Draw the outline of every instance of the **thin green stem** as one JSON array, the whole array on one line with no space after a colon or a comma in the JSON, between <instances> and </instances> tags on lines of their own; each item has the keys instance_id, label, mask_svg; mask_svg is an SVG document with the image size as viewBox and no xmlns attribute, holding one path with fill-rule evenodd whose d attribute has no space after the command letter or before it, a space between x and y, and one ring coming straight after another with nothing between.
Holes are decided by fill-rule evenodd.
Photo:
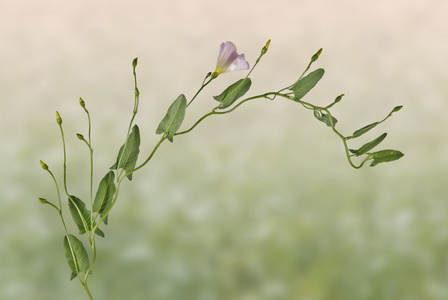
<instances>
[{"instance_id":1,"label":"thin green stem","mask_svg":"<svg viewBox=\"0 0 448 300\"><path fill-rule=\"evenodd\" d=\"M55 209L60 217L65 233L71 253L72 257L76 257L75 254L73 246L71 243L69 236L68 230L63 216L61 202L59 187L56 179L52 172L48 169L47 170L48 172L54 181L58 196L58 199L60 207L59 208L50 202L46 202ZM79 274L79 268L78 264L75 263L76 272ZM81 283L83 283L82 281L81 279Z\"/></svg>"},{"instance_id":2,"label":"thin green stem","mask_svg":"<svg viewBox=\"0 0 448 300\"><path fill-rule=\"evenodd\" d=\"M137 83L137 77L136 70L137 62L137 58L135 58L132 63L133 67L134 87L134 93L135 97L134 98L134 103L133 114L129 123L128 129L127 131L126 138L125 142L123 146L123 150L126 149L133 122L138 111L139 101L139 91ZM117 169L120 164L122 160L124 154L124 150L118 159L117 164ZM121 170L117 179L120 177L124 170Z\"/></svg>"},{"instance_id":3,"label":"thin green stem","mask_svg":"<svg viewBox=\"0 0 448 300\"><path fill-rule=\"evenodd\" d=\"M365 162L365 160L358 166L357 166L352 162L348 148L347 141L346 143L347 138L343 135L335 128L335 124L333 124L333 118L331 114L327 108L319 107L312 104L308 102L300 100L297 100L291 97L286 94L278 93L276 93L276 97L277 95L301 104L303 106L308 109L316 111L322 111L326 112L329 116L330 125L334 133L335 131L336 135L338 135L341 140L343 144L346 156L349 163L353 168L358 169L362 167L362 166Z\"/></svg>"},{"instance_id":4,"label":"thin green stem","mask_svg":"<svg viewBox=\"0 0 448 300\"><path fill-rule=\"evenodd\" d=\"M202 90L215 78L213 77L211 77L212 72L208 72L202 83L200 88L199 89L193 97L186 106L187 107L191 104ZM207 81L205 80L210 79Z\"/></svg>"},{"instance_id":5,"label":"thin green stem","mask_svg":"<svg viewBox=\"0 0 448 300\"><path fill-rule=\"evenodd\" d=\"M69 197L69 194L67 188L67 175L66 156L66 149L65 138L62 126L63 125L59 124L60 131L61 133L63 148L63 183L65 192Z\"/></svg>"},{"instance_id":6,"label":"thin green stem","mask_svg":"<svg viewBox=\"0 0 448 300\"><path fill-rule=\"evenodd\" d=\"M77 210L79 215L80 215L82 221L85 228L88 228L87 223L83 215L76 204L75 203L72 197L68 192L67 185L67 178L66 180L67 174L66 151L66 149L65 138L61 123L59 126L61 134L63 147L63 158L64 156L63 163L63 167L64 189L66 194L71 202L73 203ZM88 234L88 238L90 242L91 240L91 235L89 230L86 230Z\"/></svg>"},{"instance_id":7,"label":"thin green stem","mask_svg":"<svg viewBox=\"0 0 448 300\"><path fill-rule=\"evenodd\" d=\"M126 173L123 177L124 178L128 176L138 170L145 166L151 159L157 150L166 138L166 132L161 138L152 151L148 157L141 165Z\"/></svg>"},{"instance_id":8,"label":"thin green stem","mask_svg":"<svg viewBox=\"0 0 448 300\"><path fill-rule=\"evenodd\" d=\"M87 285L87 282L86 281L81 283L83 284L83 285L86 292L89 297L90 300L93 300L93 298Z\"/></svg>"}]
</instances>

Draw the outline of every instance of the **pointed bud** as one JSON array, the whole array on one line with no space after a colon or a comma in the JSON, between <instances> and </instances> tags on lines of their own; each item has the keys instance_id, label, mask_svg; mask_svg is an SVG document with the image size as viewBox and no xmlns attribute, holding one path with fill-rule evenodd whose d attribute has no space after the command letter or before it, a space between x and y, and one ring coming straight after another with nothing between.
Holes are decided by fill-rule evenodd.
<instances>
[{"instance_id":1,"label":"pointed bud","mask_svg":"<svg viewBox=\"0 0 448 300\"><path fill-rule=\"evenodd\" d=\"M311 62L315 62L319 57L323 49L322 48L320 49L312 56L311 61Z\"/></svg>"},{"instance_id":2,"label":"pointed bud","mask_svg":"<svg viewBox=\"0 0 448 300\"><path fill-rule=\"evenodd\" d=\"M135 68L137 65L138 61L138 57L134 59L132 63L133 68Z\"/></svg>"},{"instance_id":3,"label":"pointed bud","mask_svg":"<svg viewBox=\"0 0 448 300\"><path fill-rule=\"evenodd\" d=\"M39 198L39 200L42 204L46 204L49 202L47 200L43 198Z\"/></svg>"},{"instance_id":4,"label":"pointed bud","mask_svg":"<svg viewBox=\"0 0 448 300\"><path fill-rule=\"evenodd\" d=\"M85 103L81 97L79 98L79 102L81 106L81 107L85 108Z\"/></svg>"},{"instance_id":5,"label":"pointed bud","mask_svg":"<svg viewBox=\"0 0 448 300\"><path fill-rule=\"evenodd\" d=\"M335 100L334 99L334 103L339 103L337 102L341 101L342 97L344 97L344 94L340 94L342 95L337 96Z\"/></svg>"},{"instance_id":6,"label":"pointed bud","mask_svg":"<svg viewBox=\"0 0 448 300\"><path fill-rule=\"evenodd\" d=\"M270 44L271 40L269 39L264 47L262 48L261 53L263 55L267 52Z\"/></svg>"},{"instance_id":7,"label":"pointed bud","mask_svg":"<svg viewBox=\"0 0 448 300\"><path fill-rule=\"evenodd\" d=\"M57 110L56 112L56 120L59 125L63 124L62 123L62 119L59 114Z\"/></svg>"},{"instance_id":8,"label":"pointed bud","mask_svg":"<svg viewBox=\"0 0 448 300\"><path fill-rule=\"evenodd\" d=\"M42 169L47 170L48 170L48 166L41 160L40 159L40 164L42 168Z\"/></svg>"},{"instance_id":9,"label":"pointed bud","mask_svg":"<svg viewBox=\"0 0 448 300\"><path fill-rule=\"evenodd\" d=\"M400 106L396 106L392 111L392 113L395 112L397 112L402 109L403 106L401 104Z\"/></svg>"},{"instance_id":10,"label":"pointed bud","mask_svg":"<svg viewBox=\"0 0 448 300\"><path fill-rule=\"evenodd\" d=\"M83 135L78 133L75 135L79 138L78 139L83 141L84 139Z\"/></svg>"}]
</instances>

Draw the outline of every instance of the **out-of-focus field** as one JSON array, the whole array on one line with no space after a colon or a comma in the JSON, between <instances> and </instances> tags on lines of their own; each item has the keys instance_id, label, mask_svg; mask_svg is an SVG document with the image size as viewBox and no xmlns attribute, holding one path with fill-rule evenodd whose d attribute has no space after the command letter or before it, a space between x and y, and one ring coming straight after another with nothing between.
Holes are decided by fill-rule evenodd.
<instances>
[{"instance_id":1,"label":"out-of-focus field","mask_svg":"<svg viewBox=\"0 0 448 300\"><path fill-rule=\"evenodd\" d=\"M142 144L139 162L144 160L159 139L153 134L171 102L182 92L191 99L208 71L213 71L220 43L231 39L252 65L268 38L272 39L271 48L251 77L254 83L248 95L278 90L295 82L318 48L325 48L315 67L325 67L325 77L307 97L308 102L325 105L343 92L346 96L334 109L340 131L348 134L365 125L384 118L396 104L405 108L361 141L352 145L353 149L385 132L389 133L382 147L403 150L405 157L396 162L355 170L348 165L339 139L300 105L279 100L250 103L227 115L208 119L188 135L176 137L173 144L164 143L148 166L122 185L119 200L111 213L108 226L102 226L106 239L97 238L98 256L89 284L95 299L293 300L448 300L448 228L446 115L448 90L446 82L448 43L448 5L444 0L414 1L290 1L196 1L78 1L71 3L52 1L4 1L0 5L0 219L0 299L87 299L78 280L69 281L70 273L62 248L63 230L56 212L38 202L38 196L57 202L51 178L39 167L40 158L48 164L62 184L62 151L54 111L60 111L67 139L69 191L88 202L88 151L74 133L87 134L86 118L77 100L82 96L92 114L95 157L95 186L113 163L126 132L133 106L132 58L139 56L138 74L141 99L137 123L141 128ZM189 108L184 125L188 126L216 105L212 97L246 73L222 74ZM69 215L65 214L71 230L76 232Z\"/></svg>"}]
</instances>

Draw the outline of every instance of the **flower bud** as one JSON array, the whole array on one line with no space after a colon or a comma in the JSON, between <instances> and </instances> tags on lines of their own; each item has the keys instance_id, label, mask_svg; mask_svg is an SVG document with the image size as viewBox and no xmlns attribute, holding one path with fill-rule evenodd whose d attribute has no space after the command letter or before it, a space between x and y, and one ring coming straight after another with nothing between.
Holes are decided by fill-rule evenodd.
<instances>
[{"instance_id":1,"label":"flower bud","mask_svg":"<svg viewBox=\"0 0 448 300\"><path fill-rule=\"evenodd\" d=\"M271 40L269 39L264 47L262 48L261 53L263 55L267 52L270 44Z\"/></svg>"},{"instance_id":2,"label":"flower bud","mask_svg":"<svg viewBox=\"0 0 448 300\"><path fill-rule=\"evenodd\" d=\"M42 168L42 169L47 170L48 170L48 166L41 160L40 159L40 164Z\"/></svg>"},{"instance_id":3,"label":"flower bud","mask_svg":"<svg viewBox=\"0 0 448 300\"><path fill-rule=\"evenodd\" d=\"M85 103L81 97L79 98L79 102L81 106L81 107L85 108Z\"/></svg>"},{"instance_id":4,"label":"flower bud","mask_svg":"<svg viewBox=\"0 0 448 300\"><path fill-rule=\"evenodd\" d=\"M77 136L79 140L84 140L84 138L82 134L77 133L76 136Z\"/></svg>"},{"instance_id":5,"label":"flower bud","mask_svg":"<svg viewBox=\"0 0 448 300\"><path fill-rule=\"evenodd\" d=\"M138 57L134 59L132 63L133 68L135 68L137 65L138 61Z\"/></svg>"},{"instance_id":6,"label":"flower bud","mask_svg":"<svg viewBox=\"0 0 448 300\"><path fill-rule=\"evenodd\" d=\"M316 52L311 58L311 62L315 62L319 57L319 56L322 52L322 48L320 48L319 51Z\"/></svg>"},{"instance_id":7,"label":"flower bud","mask_svg":"<svg viewBox=\"0 0 448 300\"><path fill-rule=\"evenodd\" d=\"M341 101L342 97L346 96L344 94L340 94L342 95L337 96L335 100L334 99L334 103L339 103L337 102Z\"/></svg>"},{"instance_id":8,"label":"flower bud","mask_svg":"<svg viewBox=\"0 0 448 300\"><path fill-rule=\"evenodd\" d=\"M46 204L49 202L47 200L43 198L39 198L39 200L42 204Z\"/></svg>"},{"instance_id":9,"label":"flower bud","mask_svg":"<svg viewBox=\"0 0 448 300\"><path fill-rule=\"evenodd\" d=\"M59 114L57 110L56 112L56 120L59 125L63 124L62 123L62 119Z\"/></svg>"},{"instance_id":10,"label":"flower bud","mask_svg":"<svg viewBox=\"0 0 448 300\"><path fill-rule=\"evenodd\" d=\"M314 62L318 59L323 49L322 48L320 49L312 56L311 61Z\"/></svg>"}]
</instances>

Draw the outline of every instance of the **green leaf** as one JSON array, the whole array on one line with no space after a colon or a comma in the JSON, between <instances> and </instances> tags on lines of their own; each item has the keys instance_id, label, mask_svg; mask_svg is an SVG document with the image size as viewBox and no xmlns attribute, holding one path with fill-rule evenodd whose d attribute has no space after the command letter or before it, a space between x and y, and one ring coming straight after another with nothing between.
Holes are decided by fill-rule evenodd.
<instances>
[{"instance_id":1,"label":"green leaf","mask_svg":"<svg viewBox=\"0 0 448 300\"><path fill-rule=\"evenodd\" d=\"M134 125L130 135L129 135L126 144L122 145L119 151L116 162L110 169L114 170L122 168L127 173L133 170L136 164L139 152L140 140L140 135L138 126ZM130 174L127 176L129 180L132 180L132 174Z\"/></svg>"},{"instance_id":2,"label":"green leaf","mask_svg":"<svg viewBox=\"0 0 448 300\"><path fill-rule=\"evenodd\" d=\"M79 273L88 271L90 265L88 255L86 250L83 245L81 241L74 236L70 234L68 236L64 236L64 243L63 241L67 261L72 272L70 280L74 279Z\"/></svg>"},{"instance_id":3,"label":"green leaf","mask_svg":"<svg viewBox=\"0 0 448 300\"><path fill-rule=\"evenodd\" d=\"M243 96L249 90L251 85L251 81L250 78L245 78L239 80L225 89L220 95L212 97L216 100L221 103L217 108L219 109L223 109L228 107L234 103L237 100Z\"/></svg>"},{"instance_id":4,"label":"green leaf","mask_svg":"<svg viewBox=\"0 0 448 300\"><path fill-rule=\"evenodd\" d=\"M79 234L81 235L85 233L91 229L91 216L90 212L86 207L85 203L80 199L72 195L70 197L69 195L68 203L69 209L73 219L79 230Z\"/></svg>"},{"instance_id":5,"label":"green leaf","mask_svg":"<svg viewBox=\"0 0 448 300\"><path fill-rule=\"evenodd\" d=\"M115 193L116 189L114 182L115 176L114 171L109 171L103 178L100 183L98 188L92 208L93 212L99 212L102 218L104 213L108 211L112 203L113 197Z\"/></svg>"},{"instance_id":6,"label":"green leaf","mask_svg":"<svg viewBox=\"0 0 448 300\"><path fill-rule=\"evenodd\" d=\"M312 72L298 81L290 88L294 93L294 97L297 101L303 98L319 81L323 76L325 72L324 69L320 68Z\"/></svg>"},{"instance_id":7,"label":"green leaf","mask_svg":"<svg viewBox=\"0 0 448 300\"><path fill-rule=\"evenodd\" d=\"M165 116L160 123L156 131L156 134L166 133L167 137L170 142L173 142L173 137L174 135L180 127L182 123L185 116L186 104L186 98L182 93L171 105L168 110Z\"/></svg>"},{"instance_id":8,"label":"green leaf","mask_svg":"<svg viewBox=\"0 0 448 300\"><path fill-rule=\"evenodd\" d=\"M356 156L359 156L366 153L375 147L379 144L386 138L387 134L388 133L383 133L382 135L378 137L374 140L370 142L365 144L360 148L357 150L350 149L348 150Z\"/></svg>"},{"instance_id":9,"label":"green leaf","mask_svg":"<svg viewBox=\"0 0 448 300\"><path fill-rule=\"evenodd\" d=\"M369 165L372 167L380 163L394 161L399 159L405 155L401 152L396 150L389 149L385 149L387 150L383 150L369 154L369 158L373 159L372 163Z\"/></svg>"},{"instance_id":10,"label":"green leaf","mask_svg":"<svg viewBox=\"0 0 448 300\"><path fill-rule=\"evenodd\" d=\"M96 224L94 223L92 227L91 212L86 207L85 203L80 199L75 196L70 195L68 201L69 210L75 223L78 228L80 236L81 235L92 229ZM104 234L98 227L94 233L104 238Z\"/></svg>"},{"instance_id":11,"label":"green leaf","mask_svg":"<svg viewBox=\"0 0 448 300\"><path fill-rule=\"evenodd\" d=\"M372 123L363 127L362 128L355 131L352 136L347 138L347 139L356 138L366 133L375 127L379 124L379 122L375 122L373 123Z\"/></svg>"},{"instance_id":12,"label":"green leaf","mask_svg":"<svg viewBox=\"0 0 448 300\"><path fill-rule=\"evenodd\" d=\"M104 232L98 228L95 230L95 234L97 234L99 236L104 238L105 236ZM105 224L107 224L106 222Z\"/></svg>"},{"instance_id":13,"label":"green leaf","mask_svg":"<svg viewBox=\"0 0 448 300\"><path fill-rule=\"evenodd\" d=\"M314 110L314 115L319 121L324 122L327 126L331 127L333 123L333 126L335 126L338 121L335 117L329 115L324 113L322 113L316 110Z\"/></svg>"}]
</instances>

